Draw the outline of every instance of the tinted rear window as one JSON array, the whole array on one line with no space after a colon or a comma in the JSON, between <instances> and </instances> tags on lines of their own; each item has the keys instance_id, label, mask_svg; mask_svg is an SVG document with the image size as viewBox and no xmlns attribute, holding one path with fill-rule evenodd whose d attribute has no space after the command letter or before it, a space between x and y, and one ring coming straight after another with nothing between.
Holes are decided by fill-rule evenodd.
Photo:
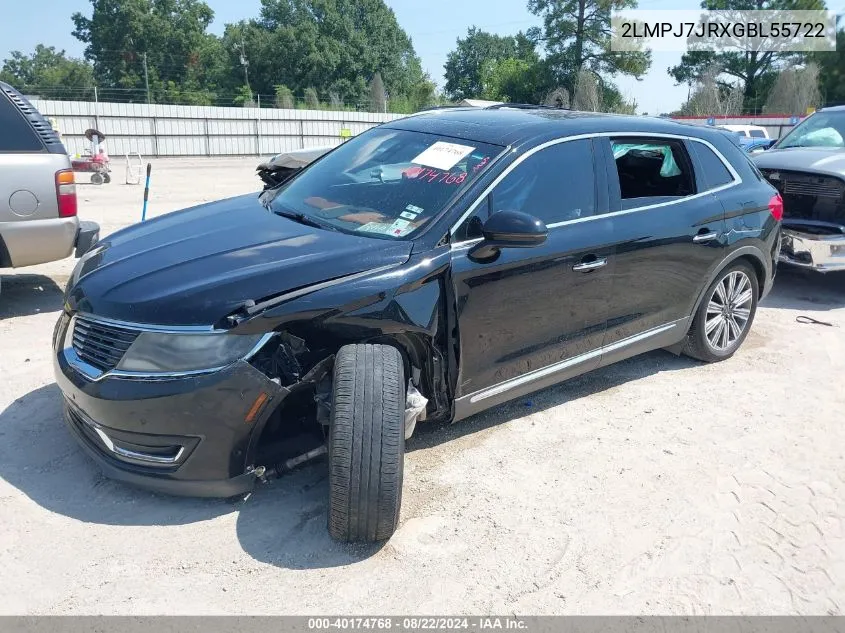
<instances>
[{"instance_id":1,"label":"tinted rear window","mask_svg":"<svg viewBox=\"0 0 845 633\"><path fill-rule=\"evenodd\" d=\"M43 146L37 135L20 112L4 95L0 92L0 152L12 153L17 152L39 152L44 150Z\"/></svg>"},{"instance_id":2,"label":"tinted rear window","mask_svg":"<svg viewBox=\"0 0 845 633\"><path fill-rule=\"evenodd\" d=\"M699 160L703 167L705 184L708 189L724 185L733 182L733 177L722 161L710 148L703 144L698 142L693 142L692 144Z\"/></svg>"}]
</instances>

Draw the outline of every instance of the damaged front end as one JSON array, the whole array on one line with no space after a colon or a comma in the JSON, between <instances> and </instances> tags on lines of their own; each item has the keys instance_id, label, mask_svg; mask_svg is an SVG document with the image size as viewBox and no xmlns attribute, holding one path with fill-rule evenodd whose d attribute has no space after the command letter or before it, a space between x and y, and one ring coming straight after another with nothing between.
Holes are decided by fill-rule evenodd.
<instances>
[{"instance_id":1,"label":"damaged front end","mask_svg":"<svg viewBox=\"0 0 845 633\"><path fill-rule=\"evenodd\" d=\"M821 272L828 272L845 270L845 225L819 225L802 222L795 223L784 221L780 261L795 266L812 269Z\"/></svg>"},{"instance_id":2,"label":"damaged front end","mask_svg":"<svg viewBox=\"0 0 845 633\"><path fill-rule=\"evenodd\" d=\"M845 180L829 175L770 169L761 169L767 180L779 190L784 202L784 212L781 250L779 260L784 263L821 272L845 270Z\"/></svg>"},{"instance_id":3,"label":"damaged front end","mask_svg":"<svg viewBox=\"0 0 845 633\"><path fill-rule=\"evenodd\" d=\"M262 481L281 475L303 464L325 455L331 422L333 372L335 355L324 356L325 350L310 350L303 339L283 331L276 336L250 360L250 364L270 379L276 386L271 412L265 419L261 427L255 429L248 454L252 463L248 467ZM413 381L409 379L406 391L406 405L404 419L406 440L410 438L418 421L426 420L428 399L420 393Z\"/></svg>"}]
</instances>

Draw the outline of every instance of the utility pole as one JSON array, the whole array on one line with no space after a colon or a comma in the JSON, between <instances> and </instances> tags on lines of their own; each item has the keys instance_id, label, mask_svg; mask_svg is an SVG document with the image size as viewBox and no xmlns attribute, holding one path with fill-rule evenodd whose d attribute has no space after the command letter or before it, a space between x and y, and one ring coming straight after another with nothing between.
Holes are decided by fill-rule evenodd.
<instances>
[{"instance_id":1,"label":"utility pole","mask_svg":"<svg viewBox=\"0 0 845 633\"><path fill-rule=\"evenodd\" d=\"M145 82L146 91L147 99L147 103L150 104L151 103L149 83L148 69L147 58L147 52L143 52L143 63Z\"/></svg>"},{"instance_id":2,"label":"utility pole","mask_svg":"<svg viewBox=\"0 0 845 633\"><path fill-rule=\"evenodd\" d=\"M251 88L249 83L248 72L248 67L249 63L246 57L245 52L245 43L242 35L240 46L235 45L235 49L239 51L240 55L240 62L244 70L244 76L245 84L247 88L250 102L252 100L252 93Z\"/></svg>"}]
</instances>

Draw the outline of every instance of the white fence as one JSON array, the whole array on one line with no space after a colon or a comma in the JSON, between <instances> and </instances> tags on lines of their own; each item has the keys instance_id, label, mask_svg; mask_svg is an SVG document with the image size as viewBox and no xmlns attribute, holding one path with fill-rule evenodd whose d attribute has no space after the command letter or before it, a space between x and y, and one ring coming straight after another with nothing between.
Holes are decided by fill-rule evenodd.
<instances>
[{"instance_id":1,"label":"white fence","mask_svg":"<svg viewBox=\"0 0 845 633\"><path fill-rule=\"evenodd\" d=\"M252 108L57 101L33 99L32 103L46 118L54 119L70 155L81 153L91 145L83 135L88 128L98 129L107 136L106 145L108 153L114 156L135 152L148 156L189 156L268 155L299 148L338 145L343 134L356 135L378 124L400 118L405 115L359 112L324 111Z\"/></svg>"},{"instance_id":2,"label":"white fence","mask_svg":"<svg viewBox=\"0 0 845 633\"><path fill-rule=\"evenodd\" d=\"M770 137L775 139L784 135L793 127L805 117L801 116L771 114L773 115L747 115L725 116L677 116L672 118L688 123L699 125L753 125L765 127Z\"/></svg>"}]
</instances>

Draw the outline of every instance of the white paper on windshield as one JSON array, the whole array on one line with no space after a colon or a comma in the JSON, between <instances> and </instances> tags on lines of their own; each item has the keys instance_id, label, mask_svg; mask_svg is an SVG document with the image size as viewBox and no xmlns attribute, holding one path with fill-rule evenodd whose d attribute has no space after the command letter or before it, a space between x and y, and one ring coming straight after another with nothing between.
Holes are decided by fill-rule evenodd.
<instances>
[{"instance_id":1,"label":"white paper on windshield","mask_svg":"<svg viewBox=\"0 0 845 633\"><path fill-rule=\"evenodd\" d=\"M371 222L361 226L357 229L358 231L384 234L388 235L393 233L393 225L390 223Z\"/></svg>"},{"instance_id":2,"label":"white paper on windshield","mask_svg":"<svg viewBox=\"0 0 845 633\"><path fill-rule=\"evenodd\" d=\"M413 163L444 170L448 170L455 166L459 161L471 153L475 147L452 143L444 142L436 142L411 161Z\"/></svg>"},{"instance_id":3,"label":"white paper on windshield","mask_svg":"<svg viewBox=\"0 0 845 633\"><path fill-rule=\"evenodd\" d=\"M400 237L413 230L415 227L411 225L411 221L404 219L397 219L390 227L390 235L400 236Z\"/></svg>"}]
</instances>

